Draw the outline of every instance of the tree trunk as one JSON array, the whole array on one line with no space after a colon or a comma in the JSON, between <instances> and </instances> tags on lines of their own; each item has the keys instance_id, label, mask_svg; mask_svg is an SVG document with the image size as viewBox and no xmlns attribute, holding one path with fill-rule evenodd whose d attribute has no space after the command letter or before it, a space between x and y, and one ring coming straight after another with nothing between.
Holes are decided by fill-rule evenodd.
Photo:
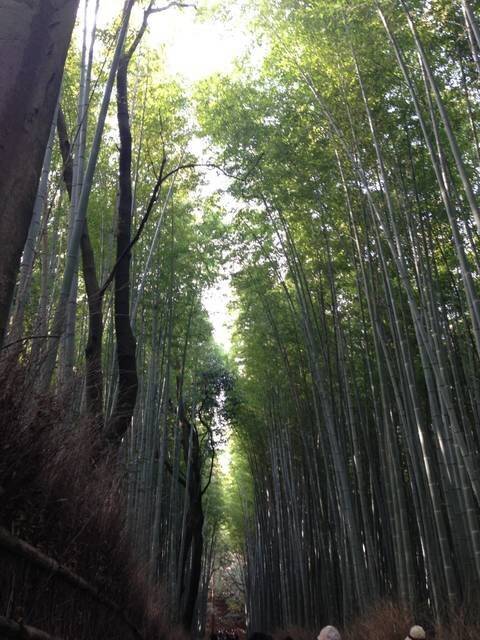
<instances>
[{"instance_id":1,"label":"tree trunk","mask_svg":"<svg viewBox=\"0 0 480 640\"><path fill-rule=\"evenodd\" d=\"M131 175L132 155L132 140L129 120L127 79L128 65L131 56L126 55L121 58L117 75L117 116L120 138L119 181L119 188L117 234L117 259L120 259L115 272L115 330L117 342L118 380L118 394L115 406L107 427L106 438L112 442L119 444L131 421L136 401L138 386L138 379L136 363L136 342L130 322L130 273L131 253L129 249L131 237L132 207L132 179Z\"/></svg>"},{"instance_id":2,"label":"tree trunk","mask_svg":"<svg viewBox=\"0 0 480 640\"><path fill-rule=\"evenodd\" d=\"M44 391L49 387L54 371L57 358L59 339L65 329L66 308L78 262L78 251L84 231L87 210L95 172L112 91L128 30L129 21L135 0L125 0L121 25L119 29L113 57L104 91L90 153L79 197L78 206L66 259L60 292L59 301L57 305L53 322L53 332L57 338L51 341L44 359L41 378L37 386L39 391Z\"/></svg>"},{"instance_id":3,"label":"tree trunk","mask_svg":"<svg viewBox=\"0 0 480 640\"><path fill-rule=\"evenodd\" d=\"M0 149L0 200L2 207L0 214L0 235L3 245L0 261L0 343L3 342L14 288L21 256L28 233L45 151L59 93L64 65L79 0L38 0L32 1L4 0L1 7L0 38Z\"/></svg>"},{"instance_id":4,"label":"tree trunk","mask_svg":"<svg viewBox=\"0 0 480 640\"><path fill-rule=\"evenodd\" d=\"M83 232L81 238L81 248L83 275L87 296L89 317L88 328L88 340L85 351L86 359L86 398L88 414L100 422L103 408L102 340L103 334L103 313L102 309L103 295L100 290L96 273L95 258L89 235L87 219L85 220ZM63 163L63 178L70 200L72 200L74 186L73 181L74 172L72 164L71 149L64 115L61 108L58 113L57 126L60 147Z\"/></svg>"},{"instance_id":5,"label":"tree trunk","mask_svg":"<svg viewBox=\"0 0 480 640\"><path fill-rule=\"evenodd\" d=\"M203 530L204 516L202 502L201 469L202 465L198 434L196 429L187 418L182 396L179 400L179 423L182 429L182 443L185 461L190 468L187 477L188 510L186 520L186 525L181 556L182 565L179 578L180 582L180 602L182 606L182 625L187 632L191 632L194 619L195 608L202 571L203 543ZM190 554L190 571L188 571L188 560Z\"/></svg>"}]
</instances>

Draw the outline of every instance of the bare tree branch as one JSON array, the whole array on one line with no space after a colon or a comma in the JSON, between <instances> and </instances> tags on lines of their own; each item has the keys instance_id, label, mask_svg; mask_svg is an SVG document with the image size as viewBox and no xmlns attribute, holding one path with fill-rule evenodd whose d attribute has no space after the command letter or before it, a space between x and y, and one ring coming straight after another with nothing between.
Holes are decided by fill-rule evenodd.
<instances>
[{"instance_id":1,"label":"bare tree branch","mask_svg":"<svg viewBox=\"0 0 480 640\"><path fill-rule=\"evenodd\" d=\"M158 177L144 215L134 236L129 244L119 257L99 291L99 296L103 296L108 287L114 279L115 273L119 265L125 256L133 247L139 239L144 227L148 220L155 204L157 202L160 190L164 182L178 172L184 169L191 169L199 167L203 167L215 169L220 171L226 176L239 181L245 181L252 171L259 163L262 156L259 157L253 166L249 169L245 175L241 177L230 174L222 167L214 163L199 163L195 162L180 164L165 174L163 174L167 160L164 154Z\"/></svg>"},{"instance_id":2,"label":"bare tree branch","mask_svg":"<svg viewBox=\"0 0 480 640\"><path fill-rule=\"evenodd\" d=\"M150 16L167 10L172 7L183 8L192 7L196 8L196 5L173 1L162 7L154 7L155 0L150 0L149 6L145 9L142 23L131 45L123 57L123 63L128 63L138 46L145 32L148 25L148 20Z\"/></svg>"},{"instance_id":3,"label":"bare tree branch","mask_svg":"<svg viewBox=\"0 0 480 640\"><path fill-rule=\"evenodd\" d=\"M166 162L166 158L164 155L161 165L158 177L144 215L134 236L129 244L118 258L109 275L102 286L99 292L100 296L104 294L106 290L113 280L115 275L116 270L127 253L131 251L131 250L138 240L145 225L157 201L160 189L165 179L163 173Z\"/></svg>"}]
</instances>

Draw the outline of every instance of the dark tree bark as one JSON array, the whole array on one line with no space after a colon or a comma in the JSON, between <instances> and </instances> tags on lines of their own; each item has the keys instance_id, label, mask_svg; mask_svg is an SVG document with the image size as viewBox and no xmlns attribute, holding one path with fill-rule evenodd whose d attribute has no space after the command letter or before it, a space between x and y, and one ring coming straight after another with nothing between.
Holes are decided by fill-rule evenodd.
<instances>
[{"instance_id":1,"label":"dark tree bark","mask_svg":"<svg viewBox=\"0 0 480 640\"><path fill-rule=\"evenodd\" d=\"M90 239L87 221L85 224L81 239L81 249L83 276L86 290L89 314L88 335L88 340L85 351L86 359L86 400L88 413L100 423L103 411L103 399L102 395L103 387L102 357L103 317L102 305L103 301L103 290L100 290L96 273L95 258ZM63 177L70 200L72 196L72 187L73 169L70 144L64 115L62 109L58 109L57 128L63 163Z\"/></svg>"},{"instance_id":2,"label":"dark tree bark","mask_svg":"<svg viewBox=\"0 0 480 640\"><path fill-rule=\"evenodd\" d=\"M132 180L131 176L132 154L132 141L129 117L127 71L132 51L122 57L117 74L117 116L120 138L118 215L117 230L117 262L115 274L115 300L114 304L115 320L115 330L117 343L118 391L117 400L106 430L106 438L110 443L119 444L131 421L136 401L138 386L138 379L136 363L136 342L130 322L130 271L131 253L130 248L132 208Z\"/></svg>"},{"instance_id":3,"label":"dark tree bark","mask_svg":"<svg viewBox=\"0 0 480 640\"><path fill-rule=\"evenodd\" d=\"M59 93L63 70L79 0L4 0L1 7L0 34L0 216L0 237L2 241L2 251L0 257L0 345L3 341L8 321L10 306L22 252L27 236L44 155Z\"/></svg>"},{"instance_id":4,"label":"dark tree bark","mask_svg":"<svg viewBox=\"0 0 480 640\"><path fill-rule=\"evenodd\" d=\"M121 57L117 73L117 116L120 140L118 217L117 226L117 261L115 267L115 297L114 306L118 372L118 393L114 409L106 427L105 437L107 442L117 446L121 441L131 422L136 403L138 387L138 377L136 361L136 341L130 322L130 275L131 249L145 223L158 195L158 191L162 183L171 173L163 176L164 161L146 214L133 241L131 239L132 207L133 202L131 169L132 163L132 140L128 104L128 66L147 28L149 18L152 14L162 12L173 6L179 7L188 6L178 2L172 2L160 8L154 7L154 0L150 1L143 14L143 21L130 46Z\"/></svg>"},{"instance_id":5,"label":"dark tree bark","mask_svg":"<svg viewBox=\"0 0 480 640\"><path fill-rule=\"evenodd\" d=\"M202 502L202 463L197 429L191 424L186 415L182 396L179 401L179 423L182 430L182 446L184 454L185 463L188 464L189 444L191 442L192 451L190 453L190 472L187 477L187 489L189 497L189 503L186 523L184 551L182 561L180 600L182 604L182 625L187 632L191 631L202 570L203 542L203 532L204 516ZM189 556L191 552L190 572L187 571Z\"/></svg>"}]
</instances>

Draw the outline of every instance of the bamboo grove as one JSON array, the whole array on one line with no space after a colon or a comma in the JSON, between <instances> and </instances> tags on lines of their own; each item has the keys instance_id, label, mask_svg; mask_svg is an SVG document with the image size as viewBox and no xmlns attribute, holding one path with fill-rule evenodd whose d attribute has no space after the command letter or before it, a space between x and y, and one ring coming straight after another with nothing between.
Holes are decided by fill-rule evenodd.
<instances>
[{"instance_id":1,"label":"bamboo grove","mask_svg":"<svg viewBox=\"0 0 480 640\"><path fill-rule=\"evenodd\" d=\"M474 615L480 603L480 300L480 205L480 32L477 0L264 0L235 3L250 15L254 45L229 75L214 75L189 90L167 74L163 57L148 45L149 28L159 28L165 11L197 11L189 3L124 0L111 24L100 26L102 0L68 1L39 15L50 27L35 33L28 45L51 53L50 65L24 77L48 87L41 109L29 111L29 127L17 128L22 152L6 159L4 150L36 91L0 102L0 123L10 116L12 127L1 129L0 174L5 175L0 226L0 329L2 362L25 371L35 397L57 396L68 408L67 428L87 422L94 441L93 466L105 461L121 471L128 534L151 590L162 585L169 622L201 637L206 630L208 597L212 576L243 595L250 630L300 627L315 629L327 622L345 623L385 597L445 621L461 608ZM230 272L235 320L231 355L216 345L203 298L226 268ZM206 186L207 176L220 169L229 179L229 199ZM228 438L231 460L228 472L222 474L217 456ZM195 157L200 137L209 157ZM78 4L79 10L71 46L66 50ZM214 6L213 16L228 14L229 7ZM22 17L13 35L22 43Z\"/></svg>"},{"instance_id":2,"label":"bamboo grove","mask_svg":"<svg viewBox=\"0 0 480 640\"><path fill-rule=\"evenodd\" d=\"M214 283L223 253L223 225L215 197L200 196L201 174L194 169L199 162L189 150L192 137L192 115L183 88L165 72L163 58L142 43L152 16L165 10L182 11L183 3L164 4L127 2L107 28L98 26L99 0L89 0L80 5L77 24L63 72L62 88L48 128L50 132L1 356L26 368L35 394L54 393L68 405L69 424L87 419L96 443L93 462L106 459L122 470L127 527L139 564L152 587L160 584L165 590L165 609L171 625L181 625L187 632L205 625L208 587L219 516L214 497L208 510L205 495L219 494L212 477L221 424L220 393L230 385L222 354L213 341L212 330L202 303L203 292Z\"/></svg>"},{"instance_id":3,"label":"bamboo grove","mask_svg":"<svg viewBox=\"0 0 480 640\"><path fill-rule=\"evenodd\" d=\"M476 611L480 584L479 541L479 330L478 317L479 237L478 194L479 38L474 3L436 0L429 2L288 2L262 2L256 9L256 23L264 54L263 63L245 61L235 76L205 83L198 90L200 120L230 172L240 177L231 189L243 204L233 221L231 258L237 303L236 356L240 372L239 401L233 417L235 436L249 463L253 477L253 506L246 516L246 553L247 607L253 628L284 628L294 624L316 629L327 621L349 619L380 598L390 597L445 619L459 604Z\"/></svg>"}]
</instances>

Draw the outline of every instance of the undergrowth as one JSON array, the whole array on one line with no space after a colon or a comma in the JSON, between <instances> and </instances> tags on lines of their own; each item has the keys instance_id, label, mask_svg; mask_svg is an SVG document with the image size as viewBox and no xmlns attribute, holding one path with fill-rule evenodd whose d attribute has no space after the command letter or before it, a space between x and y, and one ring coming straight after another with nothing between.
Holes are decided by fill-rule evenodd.
<instances>
[{"instance_id":1,"label":"undergrowth","mask_svg":"<svg viewBox=\"0 0 480 640\"><path fill-rule=\"evenodd\" d=\"M434 625L427 614L414 614L406 608L388 601L378 603L372 607L362 616L355 620L352 624L341 630L342 640L405 640L411 627L415 624L423 626L426 632L427 640L480 640L480 624L471 622L465 612L461 611L451 618L449 624L439 625ZM289 627L283 630L277 630L274 635L275 640L285 640L288 636L293 640L315 640L320 630L308 630L297 627ZM335 620L328 623L335 625Z\"/></svg>"},{"instance_id":2,"label":"undergrowth","mask_svg":"<svg viewBox=\"0 0 480 640\"><path fill-rule=\"evenodd\" d=\"M99 435L88 421L70 414L68 390L63 390L61 396L52 394L36 395L23 369L4 359L0 368L0 525L84 578L117 603L143 632L145 638L165 638L171 633L178 638L178 631L170 631L161 590L148 584L146 568L133 557L126 528L125 517L126 511L122 491L122 469L117 452L99 457ZM28 624L34 624L29 611L23 611L22 615ZM6 601L18 596L18 583ZM45 598L51 597L44 586ZM42 616L46 618L50 615L44 610ZM36 594L36 603L42 595ZM0 561L4 552L0 548Z\"/></svg>"}]
</instances>

